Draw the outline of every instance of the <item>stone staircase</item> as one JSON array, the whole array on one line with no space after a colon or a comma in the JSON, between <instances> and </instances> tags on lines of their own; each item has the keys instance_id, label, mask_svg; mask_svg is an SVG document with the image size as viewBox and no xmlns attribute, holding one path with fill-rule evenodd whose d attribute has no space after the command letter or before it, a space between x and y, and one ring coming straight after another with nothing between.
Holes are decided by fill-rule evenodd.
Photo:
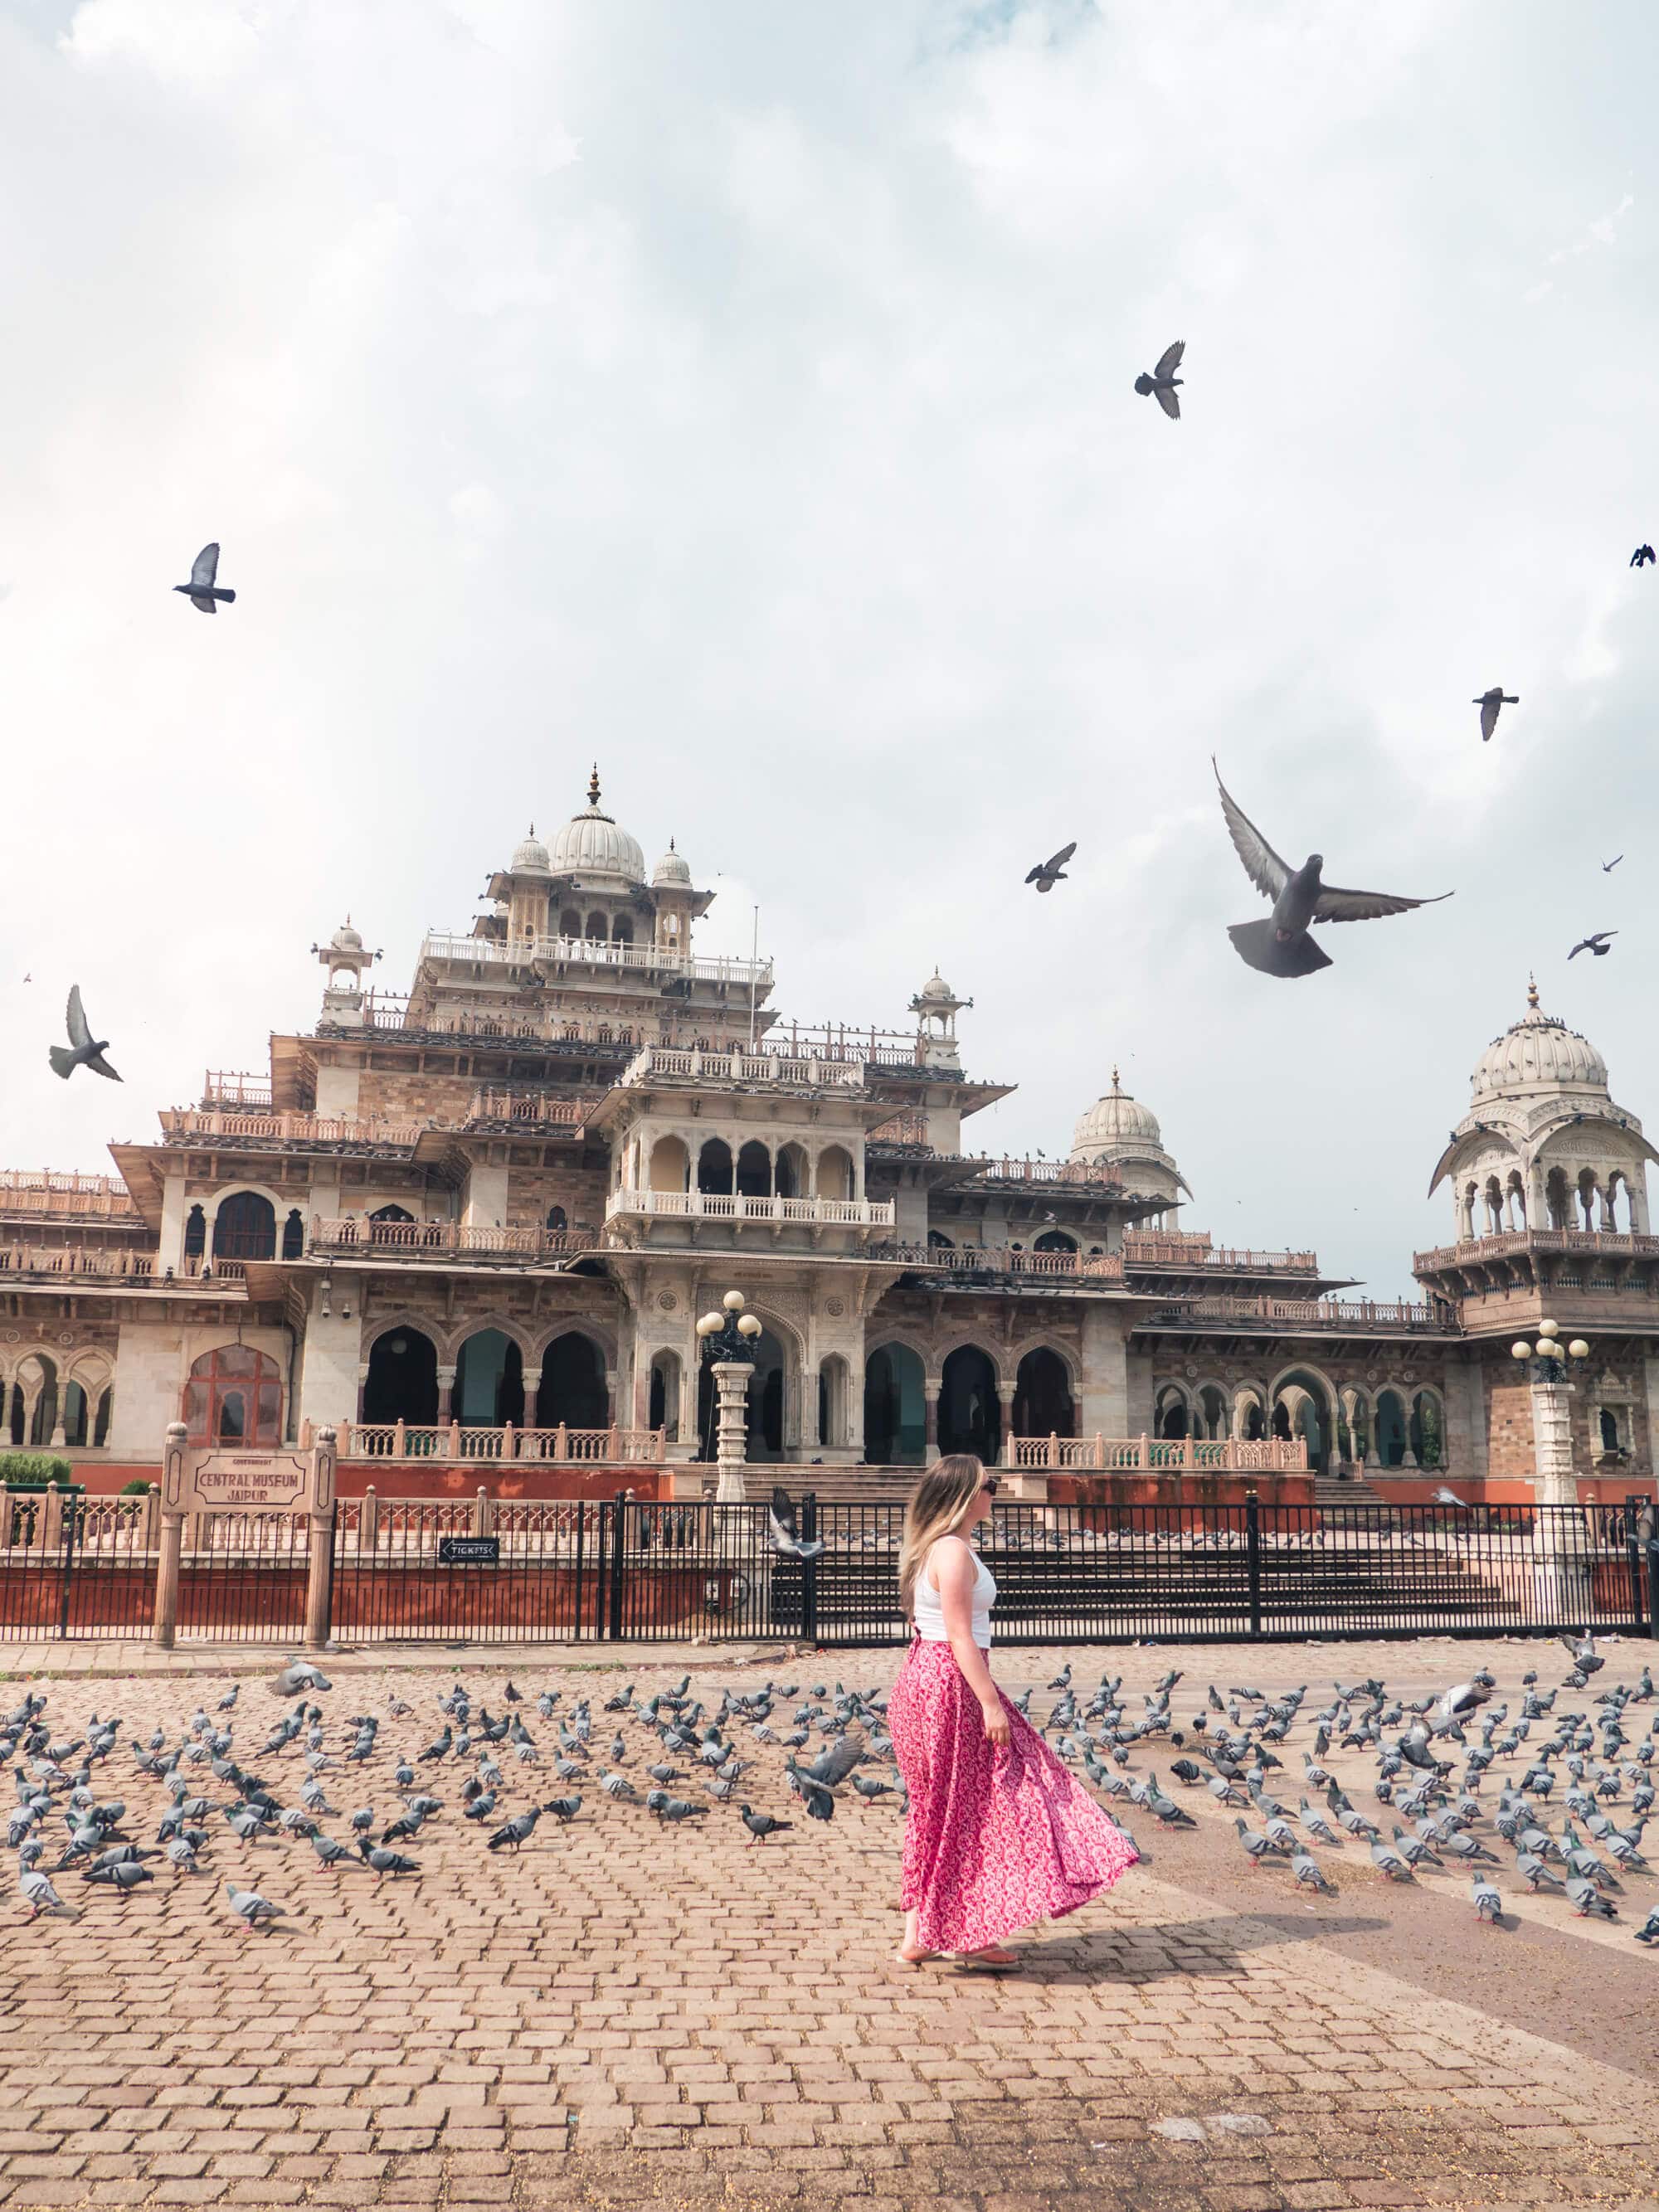
<instances>
[{"instance_id":1,"label":"stone staircase","mask_svg":"<svg viewBox=\"0 0 1659 2212\"><path fill-rule=\"evenodd\" d=\"M1314 1503L1324 1521L1339 1522L1351 1518L1356 1508L1364 1510L1368 1520L1372 1514L1385 1517L1385 1525L1394 1525L1388 1503L1364 1478L1363 1473L1354 1472L1344 1476L1321 1473L1315 1477Z\"/></svg>"}]
</instances>

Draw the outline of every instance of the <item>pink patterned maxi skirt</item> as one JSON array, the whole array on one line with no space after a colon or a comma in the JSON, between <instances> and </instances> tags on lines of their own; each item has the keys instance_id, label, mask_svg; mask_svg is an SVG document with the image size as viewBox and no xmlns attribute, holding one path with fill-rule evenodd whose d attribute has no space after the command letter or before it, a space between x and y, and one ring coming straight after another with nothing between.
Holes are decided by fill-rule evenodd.
<instances>
[{"instance_id":1,"label":"pink patterned maxi skirt","mask_svg":"<svg viewBox=\"0 0 1659 2212\"><path fill-rule=\"evenodd\" d=\"M932 1950L974 1951L994 1944L1014 1930L1070 1913L1115 1884L1137 1859L1136 1850L1006 1697L1012 1737L1006 1753L987 1742L981 1710L946 1643L915 1639L889 1700L888 1724L909 1799L902 1875L902 1906L918 1911L921 1947Z\"/></svg>"}]
</instances>

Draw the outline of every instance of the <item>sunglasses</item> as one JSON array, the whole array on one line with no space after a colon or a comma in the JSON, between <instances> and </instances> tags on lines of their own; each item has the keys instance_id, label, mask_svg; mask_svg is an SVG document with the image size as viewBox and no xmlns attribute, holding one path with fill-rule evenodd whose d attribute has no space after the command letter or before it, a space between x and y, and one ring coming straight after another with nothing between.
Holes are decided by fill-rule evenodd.
<instances>
[{"instance_id":1,"label":"sunglasses","mask_svg":"<svg viewBox=\"0 0 1659 2212\"><path fill-rule=\"evenodd\" d=\"M1000 1479L994 1475L986 1477L980 1488L988 1492L994 1498L997 1495L1000 1486Z\"/></svg>"}]
</instances>

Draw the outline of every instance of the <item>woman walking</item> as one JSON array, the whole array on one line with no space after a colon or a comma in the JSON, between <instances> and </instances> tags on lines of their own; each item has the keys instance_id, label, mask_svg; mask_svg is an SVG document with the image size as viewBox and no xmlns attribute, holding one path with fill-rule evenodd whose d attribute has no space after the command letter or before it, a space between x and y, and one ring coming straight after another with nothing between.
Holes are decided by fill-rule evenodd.
<instances>
[{"instance_id":1,"label":"woman walking","mask_svg":"<svg viewBox=\"0 0 1659 2212\"><path fill-rule=\"evenodd\" d=\"M1138 1857L1133 1844L1091 1798L993 1680L988 1662L995 1580L966 1539L990 1515L998 1482L973 1455L946 1456L921 1479L908 1503L900 1556L901 1595L915 1632L889 1703L888 1723L909 1797L902 1882L906 1931L895 1962L908 1970L946 1950L975 1968L1006 1968L1018 1960L999 1940L1013 1930L1071 1912L1115 1883Z\"/></svg>"}]
</instances>

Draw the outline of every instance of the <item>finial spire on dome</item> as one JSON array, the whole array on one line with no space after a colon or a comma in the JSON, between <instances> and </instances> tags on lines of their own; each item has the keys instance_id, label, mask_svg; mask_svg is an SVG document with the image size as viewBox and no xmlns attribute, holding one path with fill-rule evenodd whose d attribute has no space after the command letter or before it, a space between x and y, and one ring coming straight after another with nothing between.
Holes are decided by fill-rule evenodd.
<instances>
[{"instance_id":1,"label":"finial spire on dome","mask_svg":"<svg viewBox=\"0 0 1659 2212\"><path fill-rule=\"evenodd\" d=\"M1530 1009L1535 1011L1539 1009L1540 1002L1534 975L1529 972L1528 995L1528 1003Z\"/></svg>"},{"instance_id":2,"label":"finial spire on dome","mask_svg":"<svg viewBox=\"0 0 1659 2212\"><path fill-rule=\"evenodd\" d=\"M588 790L588 802L590 808L597 809L601 795L597 762L592 766Z\"/></svg>"},{"instance_id":3,"label":"finial spire on dome","mask_svg":"<svg viewBox=\"0 0 1659 2212\"><path fill-rule=\"evenodd\" d=\"M1120 1089L1120 1074L1118 1066L1114 1062L1111 1071L1111 1087L1114 1093L1118 1092Z\"/></svg>"}]
</instances>

